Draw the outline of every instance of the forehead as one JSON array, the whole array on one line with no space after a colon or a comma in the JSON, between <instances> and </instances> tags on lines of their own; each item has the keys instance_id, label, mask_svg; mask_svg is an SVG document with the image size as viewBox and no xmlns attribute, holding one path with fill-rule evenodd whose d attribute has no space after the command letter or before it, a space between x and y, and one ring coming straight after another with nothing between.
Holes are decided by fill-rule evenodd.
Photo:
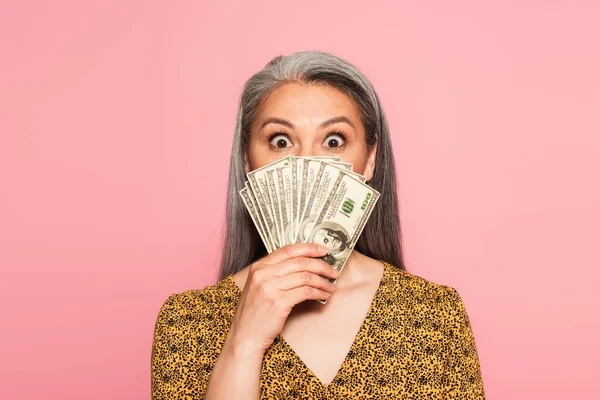
<instances>
[{"instance_id":1,"label":"forehead","mask_svg":"<svg viewBox=\"0 0 600 400\"><path fill-rule=\"evenodd\" d=\"M345 116L351 119L355 126L360 123L360 115L358 107L354 100L338 89L330 86L313 84L309 85L295 82L282 85L273 91L260 105L255 123L259 123L267 118L274 117L284 118L299 124L317 124L332 117Z\"/></svg>"}]
</instances>

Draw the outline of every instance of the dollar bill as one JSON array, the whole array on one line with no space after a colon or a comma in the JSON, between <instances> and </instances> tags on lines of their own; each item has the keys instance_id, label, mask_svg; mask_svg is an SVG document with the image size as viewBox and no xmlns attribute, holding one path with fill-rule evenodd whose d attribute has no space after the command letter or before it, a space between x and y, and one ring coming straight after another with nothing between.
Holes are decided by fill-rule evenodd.
<instances>
[{"instance_id":1,"label":"dollar bill","mask_svg":"<svg viewBox=\"0 0 600 400\"><path fill-rule=\"evenodd\" d=\"M282 232L284 245L288 245L294 243L294 239L292 235L293 227L292 214L291 194L292 176L291 165L284 165L286 166L276 168L274 175L275 179L276 195L278 199L280 215L279 219Z\"/></svg>"},{"instance_id":2,"label":"dollar bill","mask_svg":"<svg viewBox=\"0 0 600 400\"><path fill-rule=\"evenodd\" d=\"M268 195L270 200L270 210L273 216L273 219L279 240L278 241L281 246L285 245L284 241L283 232L281 225L281 220L279 199L276 193L275 172L276 168L265 170L267 182Z\"/></svg>"},{"instance_id":3,"label":"dollar bill","mask_svg":"<svg viewBox=\"0 0 600 400\"><path fill-rule=\"evenodd\" d=\"M299 199L298 214L296 217L296 240L300 230L301 220L303 216L307 201L319 169L321 162L319 159L309 158L305 158L301 160L301 169L302 173L299 191Z\"/></svg>"},{"instance_id":4,"label":"dollar bill","mask_svg":"<svg viewBox=\"0 0 600 400\"><path fill-rule=\"evenodd\" d=\"M259 206L259 210L265 222L265 233L270 236L275 249L282 247L282 241L280 237L278 226L275 216L275 208L272 202L273 198L270 193L270 189L267 176L267 172L273 170L279 166L283 166L290 163L292 156L289 156L273 162L267 165L249 172L247 176L250 187L254 193ZM274 190L274 186L271 188Z\"/></svg>"},{"instance_id":5,"label":"dollar bill","mask_svg":"<svg viewBox=\"0 0 600 400\"><path fill-rule=\"evenodd\" d=\"M336 165L345 169L349 171L353 171L353 166L351 163L338 161L326 161L332 164Z\"/></svg>"},{"instance_id":6,"label":"dollar bill","mask_svg":"<svg viewBox=\"0 0 600 400\"><path fill-rule=\"evenodd\" d=\"M320 157L297 157L297 173L298 177L297 188L297 202L294 217L294 232L293 236L295 240L297 240L301 223L302 216L306 207L306 201L313 187L315 178L321 162L329 162L337 165L342 166L348 170L352 170L352 163L341 162L341 157L328 157L322 156Z\"/></svg>"},{"instance_id":7,"label":"dollar bill","mask_svg":"<svg viewBox=\"0 0 600 400\"><path fill-rule=\"evenodd\" d=\"M267 234L266 236L264 225L261 218L255 202L252 198L252 192L253 191L249 190L247 183L246 187L240 191L243 202L246 207L257 230L269 254L273 251L272 244Z\"/></svg>"},{"instance_id":8,"label":"dollar bill","mask_svg":"<svg viewBox=\"0 0 600 400\"><path fill-rule=\"evenodd\" d=\"M335 156L304 156L302 157L296 157L299 158L305 158L317 160L328 161L332 161L339 162L341 161L341 157Z\"/></svg>"},{"instance_id":9,"label":"dollar bill","mask_svg":"<svg viewBox=\"0 0 600 400\"><path fill-rule=\"evenodd\" d=\"M367 180L365 177L356 173L349 171L347 163L331 162L320 161L318 170L313 184L307 199L305 207L299 220L298 233L295 239L296 242L306 242L316 219L323 206L328 194L330 193L336 181L339 174L343 171L345 171L355 178L363 183Z\"/></svg>"},{"instance_id":10,"label":"dollar bill","mask_svg":"<svg viewBox=\"0 0 600 400\"><path fill-rule=\"evenodd\" d=\"M303 202L303 193L302 189L304 180L303 178L304 160L316 160L336 162L341 162L341 157L319 156L312 156L310 157L296 157L292 158L292 174L295 175L292 179L292 198L293 206L292 204L293 214L292 212L293 228L292 237L295 239L298 233L298 227L299 219L303 210L304 205Z\"/></svg>"},{"instance_id":11,"label":"dollar bill","mask_svg":"<svg viewBox=\"0 0 600 400\"><path fill-rule=\"evenodd\" d=\"M313 227L308 236L308 242L316 243L327 247L330 251L322 259L335 268L341 273L380 195L377 191L357 179L346 171L340 171L330 193L314 223ZM329 279L334 285L336 280ZM327 301L321 301L324 305Z\"/></svg>"},{"instance_id":12,"label":"dollar bill","mask_svg":"<svg viewBox=\"0 0 600 400\"><path fill-rule=\"evenodd\" d=\"M245 185L248 189L248 193L251 201L254 207L257 211L258 216L259 218L259 222L263 225L261 225L264 234L272 251L277 248L274 243L266 228L266 223L261 213L260 214L259 206L254 193L249 186L247 181Z\"/></svg>"},{"instance_id":13,"label":"dollar bill","mask_svg":"<svg viewBox=\"0 0 600 400\"><path fill-rule=\"evenodd\" d=\"M299 174L301 174L299 164L299 158L294 156L291 160L292 182L291 200L292 218L292 237L296 238L297 230L297 216L298 214L297 209L299 206L298 195L299 189L298 191Z\"/></svg>"},{"instance_id":14,"label":"dollar bill","mask_svg":"<svg viewBox=\"0 0 600 400\"><path fill-rule=\"evenodd\" d=\"M323 258L341 271L363 228L355 224L368 219L372 208L380 195L365 183L365 177L354 172L351 163L342 162L339 157L296 157L290 155L248 173L246 187L239 192L266 249L269 253L283 246L298 242L306 242L315 241L324 244L331 243L333 251ZM370 199L357 212L354 206L364 193ZM326 210L338 207L347 214L345 218L338 217L330 210L329 215ZM336 223L342 227L336 230L330 228ZM324 224L318 232L319 224Z\"/></svg>"}]
</instances>

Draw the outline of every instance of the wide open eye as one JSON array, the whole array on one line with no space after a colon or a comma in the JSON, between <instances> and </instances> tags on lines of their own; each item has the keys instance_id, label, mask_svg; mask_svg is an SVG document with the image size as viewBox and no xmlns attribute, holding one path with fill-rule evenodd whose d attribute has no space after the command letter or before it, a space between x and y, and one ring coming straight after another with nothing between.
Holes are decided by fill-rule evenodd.
<instances>
[{"instance_id":1,"label":"wide open eye","mask_svg":"<svg viewBox=\"0 0 600 400\"><path fill-rule=\"evenodd\" d=\"M338 132L330 134L325 140L324 143L324 147L331 148L337 148L341 147L346 144L345 143L345 136L341 133L336 133Z\"/></svg>"},{"instance_id":2,"label":"wide open eye","mask_svg":"<svg viewBox=\"0 0 600 400\"><path fill-rule=\"evenodd\" d=\"M273 134L270 138L270 144L273 148L278 149L284 149L290 147L293 145L291 141L287 135L285 134Z\"/></svg>"}]
</instances>

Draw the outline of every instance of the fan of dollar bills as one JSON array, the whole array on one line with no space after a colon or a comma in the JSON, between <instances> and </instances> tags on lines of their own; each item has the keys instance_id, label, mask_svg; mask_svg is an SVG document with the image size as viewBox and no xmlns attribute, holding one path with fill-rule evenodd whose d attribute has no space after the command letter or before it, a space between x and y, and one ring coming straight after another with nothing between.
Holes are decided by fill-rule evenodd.
<instances>
[{"instance_id":1,"label":"fan of dollar bills","mask_svg":"<svg viewBox=\"0 0 600 400\"><path fill-rule=\"evenodd\" d=\"M312 242L326 246L329 250L328 254L322 258L341 273L379 197L379 193L365 183L365 177L352 171L352 164L344 162L338 157L295 157L291 155L248 173L245 188L240 191L242 198L266 248L269 253L285 245L302 242Z\"/></svg>"}]
</instances>

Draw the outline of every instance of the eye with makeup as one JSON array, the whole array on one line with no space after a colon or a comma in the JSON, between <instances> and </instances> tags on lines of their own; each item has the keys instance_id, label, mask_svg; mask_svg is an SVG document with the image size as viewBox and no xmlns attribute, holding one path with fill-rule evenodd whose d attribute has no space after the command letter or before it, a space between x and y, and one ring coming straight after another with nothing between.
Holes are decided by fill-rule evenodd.
<instances>
[{"instance_id":1,"label":"eye with makeup","mask_svg":"<svg viewBox=\"0 0 600 400\"><path fill-rule=\"evenodd\" d=\"M342 131L335 130L328 133L324 141L322 146L330 150L335 151L343 149L346 144L346 136ZM281 151L294 146L288 134L276 131L270 134L268 138L270 148L276 151Z\"/></svg>"},{"instance_id":2,"label":"eye with makeup","mask_svg":"<svg viewBox=\"0 0 600 400\"><path fill-rule=\"evenodd\" d=\"M346 144L346 135L340 131L334 130L328 134L323 144L325 147L330 149L334 151L343 149Z\"/></svg>"},{"instance_id":3,"label":"eye with makeup","mask_svg":"<svg viewBox=\"0 0 600 400\"><path fill-rule=\"evenodd\" d=\"M287 134L282 132L273 132L268 136L269 146L276 151L281 151L293 146L291 140Z\"/></svg>"}]
</instances>

